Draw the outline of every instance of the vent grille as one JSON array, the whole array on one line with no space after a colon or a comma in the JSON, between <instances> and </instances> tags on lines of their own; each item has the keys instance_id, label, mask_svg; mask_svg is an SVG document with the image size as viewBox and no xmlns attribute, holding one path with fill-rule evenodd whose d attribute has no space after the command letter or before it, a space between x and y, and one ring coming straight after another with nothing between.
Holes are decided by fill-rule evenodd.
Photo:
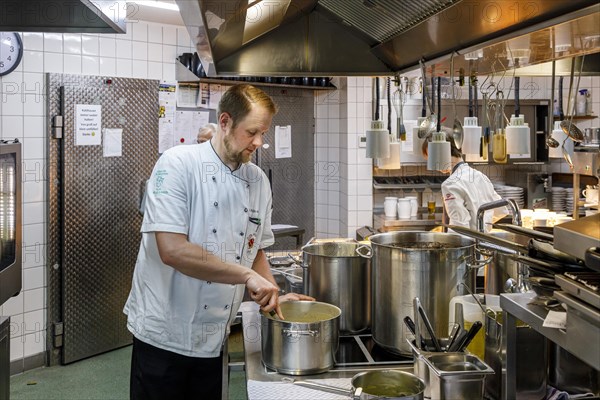
<instances>
[{"instance_id":1,"label":"vent grille","mask_svg":"<svg viewBox=\"0 0 600 400\"><path fill-rule=\"evenodd\" d=\"M411 28L460 1L461 0L421 0L417 1L411 0L370 0L358 1L336 0L319 0L318 5L343 19L344 23L355 28L378 42L383 42Z\"/></svg>"}]
</instances>

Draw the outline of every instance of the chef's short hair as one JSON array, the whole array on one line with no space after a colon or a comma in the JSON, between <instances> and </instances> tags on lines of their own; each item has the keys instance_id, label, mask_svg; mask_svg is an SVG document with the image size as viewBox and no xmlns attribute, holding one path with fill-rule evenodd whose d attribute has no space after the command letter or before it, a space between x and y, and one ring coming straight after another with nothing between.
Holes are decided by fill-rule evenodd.
<instances>
[{"instance_id":1,"label":"chef's short hair","mask_svg":"<svg viewBox=\"0 0 600 400\"><path fill-rule=\"evenodd\" d=\"M451 156L458 158L463 158L462 152L457 148L453 139L452 133L448 131L445 131L446 135L446 141L450 142ZM428 145L432 140L432 135L430 132L426 137L422 145L422 152L423 156L428 157Z\"/></svg>"},{"instance_id":2,"label":"chef's short hair","mask_svg":"<svg viewBox=\"0 0 600 400\"><path fill-rule=\"evenodd\" d=\"M254 103L265 108L273 115L277 114L278 109L276 105L269 95L260 89L254 86L246 84L238 84L230 87L222 96L217 109L217 119L224 112L229 114L233 121L234 129L240 121L242 121L251 110Z\"/></svg>"}]
</instances>

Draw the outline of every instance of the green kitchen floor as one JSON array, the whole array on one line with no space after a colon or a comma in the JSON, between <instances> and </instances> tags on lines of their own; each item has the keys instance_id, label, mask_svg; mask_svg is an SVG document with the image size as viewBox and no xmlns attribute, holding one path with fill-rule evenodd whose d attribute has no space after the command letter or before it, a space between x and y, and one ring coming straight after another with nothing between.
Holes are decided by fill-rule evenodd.
<instances>
[{"instance_id":1,"label":"green kitchen floor","mask_svg":"<svg viewBox=\"0 0 600 400\"><path fill-rule=\"evenodd\" d=\"M95 400L113 400L129 398L129 374L132 346L122 348L67 365L34 369L11 377L10 384L10 400L82 400L86 399ZM246 400L245 375L244 371L231 371L229 382L229 400ZM232 336L229 341L229 352L231 361L243 361L243 347L242 342L239 338L240 333L233 329Z\"/></svg>"}]
</instances>

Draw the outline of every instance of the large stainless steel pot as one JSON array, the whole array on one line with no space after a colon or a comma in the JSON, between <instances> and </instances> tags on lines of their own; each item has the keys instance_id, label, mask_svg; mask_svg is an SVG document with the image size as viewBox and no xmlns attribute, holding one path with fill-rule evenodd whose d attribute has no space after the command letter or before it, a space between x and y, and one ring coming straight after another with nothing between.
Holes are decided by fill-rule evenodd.
<instances>
[{"instance_id":1,"label":"large stainless steel pot","mask_svg":"<svg viewBox=\"0 0 600 400\"><path fill-rule=\"evenodd\" d=\"M291 375L301 375L325 372L333 367L335 354L337 350L339 341L339 318L342 311L337 307L328 303L302 301L281 302L281 309L285 320L280 320L265 313L261 313L261 339L262 359L264 364L280 373Z\"/></svg>"},{"instance_id":2,"label":"large stainless steel pot","mask_svg":"<svg viewBox=\"0 0 600 400\"><path fill-rule=\"evenodd\" d=\"M413 336L402 321L405 316L413 316L413 298L419 297L423 307L430 318L437 337L446 337L448 332L449 316L448 308L451 297L467 293L463 286L457 287L461 282L473 290L475 286L475 270L470 269L467 263L473 260L475 252L475 240L451 233L418 232L389 232L371 236L372 256L372 329L373 339L380 345L390 351L410 356L411 350L406 339ZM425 328L421 327L420 331L425 333Z\"/></svg>"},{"instance_id":3,"label":"large stainless steel pot","mask_svg":"<svg viewBox=\"0 0 600 400\"><path fill-rule=\"evenodd\" d=\"M309 244L303 247L303 265L305 269L304 277L307 294L321 301L338 306L342 311L340 322L340 331L344 334L352 334L360 332L369 328L371 321L371 272L370 259L359 256L356 251L362 246L355 242L325 242L321 243Z\"/></svg>"},{"instance_id":4,"label":"large stainless steel pot","mask_svg":"<svg viewBox=\"0 0 600 400\"><path fill-rule=\"evenodd\" d=\"M480 242L479 247L489 251L492 256L490 263L485 268L484 290L486 294L498 295L507 291L516 292L526 291L524 279L527 272L526 266L514 260L510 255L518 253L509 249L483 242ZM523 246L528 246L529 239L525 236L503 231L493 231L488 234L494 237L510 241Z\"/></svg>"},{"instance_id":5,"label":"large stainless steel pot","mask_svg":"<svg viewBox=\"0 0 600 400\"><path fill-rule=\"evenodd\" d=\"M340 388L328 385L305 381L291 381L297 385L302 386L331 393L339 394L347 396L354 400L373 400L377 399L400 400L419 400L423 398L426 386L422 379L410 373L396 370L377 370L358 373L352 378L351 382L353 389L349 392Z\"/></svg>"}]
</instances>

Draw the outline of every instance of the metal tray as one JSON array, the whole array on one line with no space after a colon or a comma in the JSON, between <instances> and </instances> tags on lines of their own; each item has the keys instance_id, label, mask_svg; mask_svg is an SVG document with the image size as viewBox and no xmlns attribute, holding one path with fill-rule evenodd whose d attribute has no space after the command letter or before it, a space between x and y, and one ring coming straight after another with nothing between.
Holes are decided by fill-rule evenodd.
<instances>
[{"instance_id":1,"label":"metal tray","mask_svg":"<svg viewBox=\"0 0 600 400\"><path fill-rule=\"evenodd\" d=\"M600 294L578 282L577 282L570 278L558 274L554 276L556 284L560 286L562 290L578 298L595 307L600 309Z\"/></svg>"}]
</instances>

